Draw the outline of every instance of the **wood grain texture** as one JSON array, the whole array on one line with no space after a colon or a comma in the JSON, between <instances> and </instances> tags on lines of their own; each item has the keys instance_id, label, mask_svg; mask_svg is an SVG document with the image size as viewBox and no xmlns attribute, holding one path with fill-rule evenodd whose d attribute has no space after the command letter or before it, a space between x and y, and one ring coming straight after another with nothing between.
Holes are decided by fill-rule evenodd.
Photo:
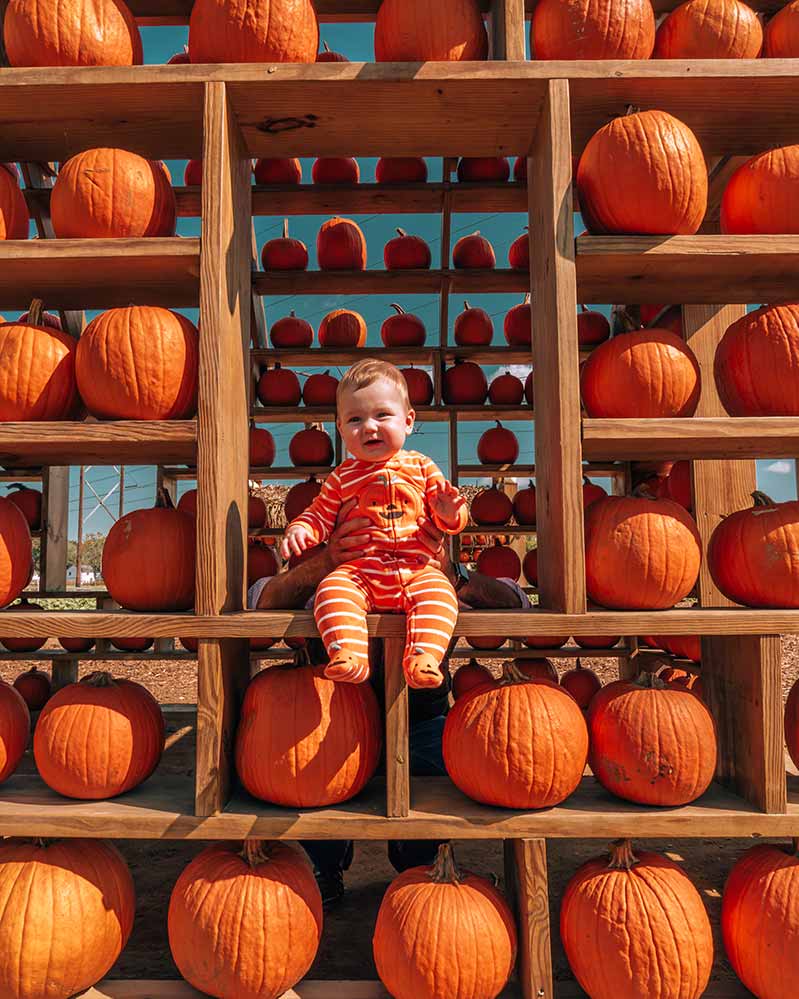
<instances>
[{"instance_id":1,"label":"wood grain texture","mask_svg":"<svg viewBox=\"0 0 799 999\"><path fill-rule=\"evenodd\" d=\"M67 589L67 554L69 510L69 486L70 470L68 466L60 465L47 466L43 471L42 488L42 526L40 566L40 587L45 590Z\"/></svg>"},{"instance_id":2,"label":"wood grain texture","mask_svg":"<svg viewBox=\"0 0 799 999\"><path fill-rule=\"evenodd\" d=\"M77 682L79 673L79 657L73 656L65 656L52 662L51 669L51 687L53 693L69 684Z\"/></svg>"},{"instance_id":3,"label":"wood grain texture","mask_svg":"<svg viewBox=\"0 0 799 999\"><path fill-rule=\"evenodd\" d=\"M491 58L495 60L522 61L526 60L526 33L524 0L490 0L489 22L491 37Z\"/></svg>"},{"instance_id":4,"label":"wood grain texture","mask_svg":"<svg viewBox=\"0 0 799 999\"><path fill-rule=\"evenodd\" d=\"M522 999L550 999L555 995L552 971L549 903L546 844L544 839L515 839L504 841L506 884L510 889L517 918L518 944L518 977Z\"/></svg>"},{"instance_id":5,"label":"wood grain texture","mask_svg":"<svg viewBox=\"0 0 799 999\"><path fill-rule=\"evenodd\" d=\"M16 466L101 464L105 465L140 464L145 456L152 463L195 462L197 433L195 421L143 421L77 422L0 423L0 461L7 469Z\"/></svg>"},{"instance_id":6,"label":"wood grain texture","mask_svg":"<svg viewBox=\"0 0 799 999\"><path fill-rule=\"evenodd\" d=\"M260 295L334 295L441 293L447 282L452 294L477 294L525 292L528 285L527 275L522 272L505 269L479 270L432 269L428 270L397 270L273 272L257 272L253 274L254 291Z\"/></svg>"},{"instance_id":7,"label":"wood grain texture","mask_svg":"<svg viewBox=\"0 0 799 999\"><path fill-rule=\"evenodd\" d=\"M403 818L409 814L411 789L410 778L409 722L408 709L408 689L402 666L402 661L405 642L404 637L386 638L384 645L385 723L387 815L392 818Z\"/></svg>"},{"instance_id":8,"label":"wood grain texture","mask_svg":"<svg viewBox=\"0 0 799 999\"><path fill-rule=\"evenodd\" d=\"M781 675L781 643L778 635L720 636L702 639L702 676L706 699L717 723L719 749L717 777L754 806L768 813L783 814L787 808L785 772Z\"/></svg>"},{"instance_id":9,"label":"wood grain texture","mask_svg":"<svg viewBox=\"0 0 799 999\"><path fill-rule=\"evenodd\" d=\"M536 236L530 247L530 284L536 317L534 339L534 392L537 408L535 443L537 471L537 500L539 597L542 608L578 613L586 608L583 532L582 479L580 448L580 401L577 356L577 296L575 276L571 175L572 171L569 113L569 84L565 81L550 82L538 128L534 134L528 167L529 228Z\"/></svg>"},{"instance_id":10,"label":"wood grain texture","mask_svg":"<svg viewBox=\"0 0 799 999\"><path fill-rule=\"evenodd\" d=\"M439 405L415 407L416 422L447 422L454 411L460 421L469 422L484 422L491 418L503 421L532 421L534 414L530 406L492 406L489 414L484 406L475 406L463 407ZM327 407L313 407L299 406L292 409L288 409L253 406L249 413L256 422L265 424L278 423L322 422L331 423L335 420L335 410ZM298 467L286 467L287 477L296 479L298 475ZM277 477L281 470L269 469L265 476ZM373 355L370 347L369 356Z\"/></svg>"}]
</instances>

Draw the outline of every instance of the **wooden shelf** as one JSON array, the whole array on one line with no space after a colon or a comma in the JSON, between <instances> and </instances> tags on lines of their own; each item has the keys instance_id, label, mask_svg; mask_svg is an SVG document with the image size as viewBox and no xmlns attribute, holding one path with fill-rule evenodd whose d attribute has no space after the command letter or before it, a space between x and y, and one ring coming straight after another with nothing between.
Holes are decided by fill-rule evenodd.
<instances>
[{"instance_id":1,"label":"wooden shelf","mask_svg":"<svg viewBox=\"0 0 799 999\"><path fill-rule=\"evenodd\" d=\"M55 240L18 240L0 241L0 309L26 309L34 297L44 298L46 307L65 309L101 309L136 304L158 305L178 308L197 306L199 299L199 239L175 238Z\"/></svg>"},{"instance_id":2,"label":"wooden shelf","mask_svg":"<svg viewBox=\"0 0 799 999\"><path fill-rule=\"evenodd\" d=\"M173 980L139 981L133 980L104 980L94 987L78 995L74 999L203 999L204 995L183 981ZM301 982L283 994L279 999L391 999L379 981L355 981L309 980ZM521 999L521 992L516 984L512 982L500 994L498 999ZM705 999L738 999L731 993L726 993L722 996L712 992L705 992ZM568 997L564 994L563 999L580 994L571 992ZM561 992L556 995L561 999Z\"/></svg>"},{"instance_id":3,"label":"wooden shelf","mask_svg":"<svg viewBox=\"0 0 799 999\"><path fill-rule=\"evenodd\" d=\"M370 347L347 350L340 350L317 347L296 350L282 349L254 349L249 353L254 362L266 365L280 364L286 367L308 367L331 368L350 365L364 358L366 350L369 356L400 366L410 364L429 367L441 361L452 363L456 360L470 360L477 364L502 366L507 365L532 364L532 351L498 345L486 347L435 347L401 348Z\"/></svg>"},{"instance_id":4,"label":"wooden shelf","mask_svg":"<svg viewBox=\"0 0 799 999\"><path fill-rule=\"evenodd\" d=\"M521 537L534 536L536 532L535 526L525 526L511 525L499 526L473 525L469 524L462 532L460 538L480 534L493 536L502 534Z\"/></svg>"},{"instance_id":5,"label":"wooden shelf","mask_svg":"<svg viewBox=\"0 0 799 999\"><path fill-rule=\"evenodd\" d=\"M482 421L491 423L495 420L510 421L534 421L534 413L532 408L525 405L519 406L490 406L487 402L485 405L465 406L420 406L415 408L417 422L447 422L452 415L456 415L459 421L466 422ZM251 408L251 416L256 422L269 423L334 422L336 417L335 409L301 406L291 409L275 408L256 406Z\"/></svg>"},{"instance_id":6,"label":"wooden shelf","mask_svg":"<svg viewBox=\"0 0 799 999\"><path fill-rule=\"evenodd\" d=\"M380 294L390 295L440 292L445 281L449 281L451 294L524 293L529 289L529 276L527 272L504 269L464 270L409 270L382 270L348 271L254 272L252 277L254 293L262 296L275 295L335 295Z\"/></svg>"},{"instance_id":7,"label":"wooden shelf","mask_svg":"<svg viewBox=\"0 0 799 999\"><path fill-rule=\"evenodd\" d=\"M535 465L457 465L457 472L459 477L476 477L497 479L514 477L516 478L533 477L535 473Z\"/></svg>"},{"instance_id":8,"label":"wooden shelf","mask_svg":"<svg viewBox=\"0 0 799 999\"><path fill-rule=\"evenodd\" d=\"M792 457L799 453L799 419L787 417L751 418L693 418L679 419L583 419L582 424L583 458L633 460Z\"/></svg>"},{"instance_id":9,"label":"wooden shelf","mask_svg":"<svg viewBox=\"0 0 799 999\"><path fill-rule=\"evenodd\" d=\"M26 467L32 465L141 464L144 460L156 464L196 461L196 421L137 421L79 422L65 421L60 422L0 423L0 464L8 468L16 464Z\"/></svg>"}]
</instances>

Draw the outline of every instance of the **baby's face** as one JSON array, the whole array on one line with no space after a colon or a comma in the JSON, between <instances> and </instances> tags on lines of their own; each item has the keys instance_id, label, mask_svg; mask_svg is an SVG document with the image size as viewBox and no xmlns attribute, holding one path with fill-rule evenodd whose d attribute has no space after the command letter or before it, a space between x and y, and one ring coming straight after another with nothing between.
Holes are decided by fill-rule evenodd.
<instances>
[{"instance_id":1,"label":"baby's face","mask_svg":"<svg viewBox=\"0 0 799 999\"><path fill-rule=\"evenodd\" d=\"M367 386L346 394L339 400L338 407L337 425L347 451L356 458L367 461L381 461L390 457L402 448L414 425L415 413L407 408L400 394L394 385L386 379L379 379Z\"/></svg>"}]
</instances>

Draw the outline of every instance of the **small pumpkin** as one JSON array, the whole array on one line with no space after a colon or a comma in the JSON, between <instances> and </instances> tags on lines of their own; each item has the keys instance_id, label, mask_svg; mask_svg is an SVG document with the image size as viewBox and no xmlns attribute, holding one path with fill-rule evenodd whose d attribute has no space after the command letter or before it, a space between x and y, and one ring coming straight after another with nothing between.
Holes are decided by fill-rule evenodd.
<instances>
[{"instance_id":1,"label":"small pumpkin","mask_svg":"<svg viewBox=\"0 0 799 999\"><path fill-rule=\"evenodd\" d=\"M299 185L302 181L302 169L300 160L296 158L262 158L256 160L253 170L256 183L264 185L275 184L282 184Z\"/></svg>"},{"instance_id":2,"label":"small pumpkin","mask_svg":"<svg viewBox=\"0 0 799 999\"><path fill-rule=\"evenodd\" d=\"M284 219L282 236L268 241L263 245L261 258L264 271L303 271L307 269L309 260L307 246L301 241L289 237L289 228L288 219Z\"/></svg>"},{"instance_id":3,"label":"small pumpkin","mask_svg":"<svg viewBox=\"0 0 799 999\"><path fill-rule=\"evenodd\" d=\"M527 183L527 165L528 161L526 157L520 157L522 156L516 158L513 169L513 180L514 182L526 185Z\"/></svg>"},{"instance_id":4,"label":"small pumpkin","mask_svg":"<svg viewBox=\"0 0 799 999\"><path fill-rule=\"evenodd\" d=\"M518 440L513 432L502 425L500 421L496 421L496 426L483 432L477 444L477 456L481 464L492 465L513 465L518 458L519 452Z\"/></svg>"},{"instance_id":5,"label":"small pumpkin","mask_svg":"<svg viewBox=\"0 0 799 999\"><path fill-rule=\"evenodd\" d=\"M504 637L486 636L480 636L470 637L466 636L466 641L472 648L482 651L491 651L499 649L505 644L506 640Z\"/></svg>"},{"instance_id":6,"label":"small pumpkin","mask_svg":"<svg viewBox=\"0 0 799 999\"><path fill-rule=\"evenodd\" d=\"M566 644L568 640L568 636L550 636L534 635L522 639L522 643L528 648L541 649L555 649L560 648Z\"/></svg>"},{"instance_id":7,"label":"small pumpkin","mask_svg":"<svg viewBox=\"0 0 799 999\"><path fill-rule=\"evenodd\" d=\"M653 59L753 59L759 57L763 43L763 32L755 10L738 0L687 0L668 14L657 30Z\"/></svg>"},{"instance_id":8,"label":"small pumpkin","mask_svg":"<svg viewBox=\"0 0 799 999\"><path fill-rule=\"evenodd\" d=\"M384 263L387 270L422 269L427 269L431 266L432 258L430 248L423 238L407 234L402 228L397 228L396 231L398 235L387 242L384 248Z\"/></svg>"},{"instance_id":9,"label":"small pumpkin","mask_svg":"<svg viewBox=\"0 0 799 999\"><path fill-rule=\"evenodd\" d=\"M534 9L530 32L531 50L536 60L630 60L647 59L651 57L655 41L655 17L650 0L542 0Z\"/></svg>"},{"instance_id":10,"label":"small pumpkin","mask_svg":"<svg viewBox=\"0 0 799 999\"><path fill-rule=\"evenodd\" d=\"M390 62L466 61L485 60L488 55L488 40L480 9L476 0L442 0L434 6L422 0L382 0L377 16L374 35L375 62Z\"/></svg>"},{"instance_id":11,"label":"small pumpkin","mask_svg":"<svg viewBox=\"0 0 799 999\"><path fill-rule=\"evenodd\" d=\"M408 313L398 304L392 303L390 307L395 310L395 314L388 317L381 326L381 338L385 347L392 348L418 347L424 345L426 340L426 329L424 323L418 316Z\"/></svg>"},{"instance_id":12,"label":"small pumpkin","mask_svg":"<svg viewBox=\"0 0 799 999\"><path fill-rule=\"evenodd\" d=\"M29 214L24 196L20 188L15 165L9 169L4 163L0 167L0 240L20 240L28 238L29 230Z\"/></svg>"},{"instance_id":13,"label":"small pumpkin","mask_svg":"<svg viewBox=\"0 0 799 999\"><path fill-rule=\"evenodd\" d=\"M251 425L249 431L249 459L251 467L262 468L270 467L273 463L276 455L276 448L274 439L270 431L264 428Z\"/></svg>"},{"instance_id":14,"label":"small pumpkin","mask_svg":"<svg viewBox=\"0 0 799 999\"><path fill-rule=\"evenodd\" d=\"M662 495L680 504L690 511L693 506L691 469L691 462L683 460L675 462L671 470L663 483Z\"/></svg>"},{"instance_id":15,"label":"small pumpkin","mask_svg":"<svg viewBox=\"0 0 799 999\"><path fill-rule=\"evenodd\" d=\"M312 0L247 0L243 6L238 6L231 0L197 0L193 6L190 19L188 44L191 63L315 63L319 45L319 28Z\"/></svg>"},{"instance_id":16,"label":"small pumpkin","mask_svg":"<svg viewBox=\"0 0 799 999\"><path fill-rule=\"evenodd\" d=\"M28 652L37 651L43 647L47 641L46 637L8 637L2 636L0 640L7 650L13 652ZM42 611L43 609L40 604L30 602L23 595L18 603L6 609L12 611ZM0 632L2 629L2 618L0 618Z\"/></svg>"},{"instance_id":17,"label":"small pumpkin","mask_svg":"<svg viewBox=\"0 0 799 999\"><path fill-rule=\"evenodd\" d=\"M95 638L90 638L62 637L57 640L65 650L69 652L84 652L89 651L95 646Z\"/></svg>"},{"instance_id":18,"label":"small pumpkin","mask_svg":"<svg viewBox=\"0 0 799 999\"><path fill-rule=\"evenodd\" d=\"M278 362L273 368L265 370L261 375L257 384L256 393L259 400L265 407L294 407L299 405L302 393L299 380L295 372L282 367Z\"/></svg>"},{"instance_id":19,"label":"small pumpkin","mask_svg":"<svg viewBox=\"0 0 799 999\"><path fill-rule=\"evenodd\" d=\"M142 43L136 20L123 0L101 0L97 2L58 0L45 4L32 0L11 0L8 5L3 27L4 41L9 64L13 67L102 66L124 66L141 65L143 60Z\"/></svg>"},{"instance_id":20,"label":"small pumpkin","mask_svg":"<svg viewBox=\"0 0 799 999\"><path fill-rule=\"evenodd\" d=\"M470 510L471 517L474 523L480 526L502 526L508 524L513 513L513 503L509 496L494 485L477 493L472 500Z\"/></svg>"},{"instance_id":21,"label":"small pumpkin","mask_svg":"<svg viewBox=\"0 0 799 999\"><path fill-rule=\"evenodd\" d=\"M769 58L799 58L799 0L793 0L777 11L767 22L764 33L764 39L763 56Z\"/></svg>"},{"instance_id":22,"label":"small pumpkin","mask_svg":"<svg viewBox=\"0 0 799 999\"><path fill-rule=\"evenodd\" d=\"M530 238L529 231L526 231L514 240L509 248L508 255L508 262L511 269L525 271L529 271L530 261Z\"/></svg>"},{"instance_id":23,"label":"small pumpkin","mask_svg":"<svg viewBox=\"0 0 799 999\"><path fill-rule=\"evenodd\" d=\"M284 511L287 522L291 522L303 513L321 491L323 485L312 475L305 481L297 483L289 489L284 500Z\"/></svg>"},{"instance_id":24,"label":"small pumpkin","mask_svg":"<svg viewBox=\"0 0 799 999\"><path fill-rule=\"evenodd\" d=\"M259 529L264 527L267 519L267 511L265 501L260 497L251 493L248 496L248 517L247 524L249 529Z\"/></svg>"},{"instance_id":25,"label":"small pumpkin","mask_svg":"<svg viewBox=\"0 0 799 999\"><path fill-rule=\"evenodd\" d=\"M203 166L201 159L192 159L188 161L184 171L184 186L201 186L202 182Z\"/></svg>"},{"instance_id":26,"label":"small pumpkin","mask_svg":"<svg viewBox=\"0 0 799 999\"><path fill-rule=\"evenodd\" d=\"M513 513L518 525L528 527L535 527L536 523L536 493L535 486L532 480L529 480L527 487L517 491L513 498Z\"/></svg>"},{"instance_id":27,"label":"small pumpkin","mask_svg":"<svg viewBox=\"0 0 799 999\"><path fill-rule=\"evenodd\" d=\"M33 565L32 542L29 526L21 510L6 497L0 497L0 606L5 606L18 597L31 578Z\"/></svg>"},{"instance_id":28,"label":"small pumpkin","mask_svg":"<svg viewBox=\"0 0 799 999\"><path fill-rule=\"evenodd\" d=\"M184 45L183 50L173 54L167 61L167 65L183 65L190 64L190 60L188 50L188 46Z\"/></svg>"},{"instance_id":29,"label":"small pumpkin","mask_svg":"<svg viewBox=\"0 0 799 999\"><path fill-rule=\"evenodd\" d=\"M525 297L523 302L511 307L504 318L503 327L504 337L509 346L528 347L532 346L533 332L532 324L533 320L532 308L529 292Z\"/></svg>"},{"instance_id":30,"label":"small pumpkin","mask_svg":"<svg viewBox=\"0 0 799 999\"><path fill-rule=\"evenodd\" d=\"M489 385L489 402L495 406L517 406L521 404L524 394L524 387L522 382L514 375L507 371L494 377Z\"/></svg>"},{"instance_id":31,"label":"small pumpkin","mask_svg":"<svg viewBox=\"0 0 799 999\"><path fill-rule=\"evenodd\" d=\"M560 685L571 694L583 711L587 711L596 693L602 688L602 684L598 676L593 670L583 667L581 660L578 658L574 669L564 672L560 679Z\"/></svg>"},{"instance_id":32,"label":"small pumpkin","mask_svg":"<svg viewBox=\"0 0 799 999\"><path fill-rule=\"evenodd\" d=\"M278 564L274 550L266 540L257 537L248 539L247 566L247 584L248 588L262 578L275 576L278 571Z\"/></svg>"},{"instance_id":33,"label":"small pumpkin","mask_svg":"<svg viewBox=\"0 0 799 999\"><path fill-rule=\"evenodd\" d=\"M607 493L604 488L592 482L588 477L584 475L583 480L582 492L583 496L583 507L585 511L590 505L598 500L606 497Z\"/></svg>"},{"instance_id":34,"label":"small pumpkin","mask_svg":"<svg viewBox=\"0 0 799 999\"><path fill-rule=\"evenodd\" d=\"M360 169L357 160L351 157L320 157L315 160L312 167L312 180L314 184L357 184L360 180Z\"/></svg>"},{"instance_id":35,"label":"small pumpkin","mask_svg":"<svg viewBox=\"0 0 799 999\"><path fill-rule=\"evenodd\" d=\"M453 266L457 269L493 269L496 264L495 252L490 242L478 232L459 238L453 248L452 255Z\"/></svg>"},{"instance_id":36,"label":"small pumpkin","mask_svg":"<svg viewBox=\"0 0 799 999\"><path fill-rule=\"evenodd\" d=\"M351 220L335 217L322 224L317 237L317 258L320 270L365 270L367 261L366 240L359 226Z\"/></svg>"},{"instance_id":37,"label":"small pumpkin","mask_svg":"<svg viewBox=\"0 0 799 999\"><path fill-rule=\"evenodd\" d=\"M21 510L31 531L37 531L41 529L42 501L42 491L26 486L22 483L13 483L9 486L13 491L8 493L8 499Z\"/></svg>"},{"instance_id":38,"label":"small pumpkin","mask_svg":"<svg viewBox=\"0 0 799 999\"><path fill-rule=\"evenodd\" d=\"M347 62L351 61L347 57L340 53L330 50L328 43L324 42L322 51L317 53L316 62L319 63L342 62Z\"/></svg>"},{"instance_id":39,"label":"small pumpkin","mask_svg":"<svg viewBox=\"0 0 799 999\"><path fill-rule=\"evenodd\" d=\"M482 405L486 400L488 393L488 384L483 368L471 361L461 361L456 359L455 364L451 367L444 370L442 381L442 395L445 404L458 406L469 405Z\"/></svg>"},{"instance_id":40,"label":"small pumpkin","mask_svg":"<svg viewBox=\"0 0 799 999\"><path fill-rule=\"evenodd\" d=\"M770 149L749 159L738 168L728 182L723 192L720 214L721 232L727 234L799 234L799 209L797 205L797 191L799 187L799 144Z\"/></svg>"},{"instance_id":41,"label":"small pumpkin","mask_svg":"<svg viewBox=\"0 0 799 999\"><path fill-rule=\"evenodd\" d=\"M334 457L333 445L328 433L320 427L309 427L294 434L289 444L289 456L292 464L298 467L304 467L327 466L332 465Z\"/></svg>"},{"instance_id":42,"label":"small pumpkin","mask_svg":"<svg viewBox=\"0 0 799 999\"><path fill-rule=\"evenodd\" d=\"M13 686L22 696L30 711L38 711L46 704L51 694L51 684L49 676L34 665L31 669L18 675L14 681Z\"/></svg>"},{"instance_id":43,"label":"small pumpkin","mask_svg":"<svg viewBox=\"0 0 799 999\"><path fill-rule=\"evenodd\" d=\"M465 664L459 667L454 674L452 684L453 699L457 700L474 689L485 684L493 685L496 681L490 672L481 664L476 659L472 658Z\"/></svg>"},{"instance_id":44,"label":"small pumpkin","mask_svg":"<svg viewBox=\"0 0 799 999\"><path fill-rule=\"evenodd\" d=\"M522 564L522 572L529 585L534 587L538 586L537 554L537 548L532 548L526 552Z\"/></svg>"},{"instance_id":45,"label":"small pumpkin","mask_svg":"<svg viewBox=\"0 0 799 999\"><path fill-rule=\"evenodd\" d=\"M4 782L16 769L27 747L30 733L30 712L25 700L19 691L4 681L0 680L0 783Z\"/></svg>"},{"instance_id":46,"label":"small pumpkin","mask_svg":"<svg viewBox=\"0 0 799 999\"><path fill-rule=\"evenodd\" d=\"M785 740L789 754L795 766L799 767L799 679L791 687L786 703L784 714L784 728Z\"/></svg>"},{"instance_id":47,"label":"small pumpkin","mask_svg":"<svg viewBox=\"0 0 799 999\"><path fill-rule=\"evenodd\" d=\"M553 664L550 660L543 658L534 659L516 658L512 660L512 665L523 675L530 679L540 679L549 681L554 683L558 683L558 674ZM550 647L548 644L540 647Z\"/></svg>"},{"instance_id":48,"label":"small pumpkin","mask_svg":"<svg viewBox=\"0 0 799 999\"><path fill-rule=\"evenodd\" d=\"M457 175L459 182L507 182L510 176L510 166L507 157L462 157L458 162Z\"/></svg>"},{"instance_id":49,"label":"small pumpkin","mask_svg":"<svg viewBox=\"0 0 799 999\"><path fill-rule=\"evenodd\" d=\"M110 639L112 646L119 651L140 653L149 650L154 644L154 638L150 637L118 637Z\"/></svg>"},{"instance_id":50,"label":"small pumpkin","mask_svg":"<svg viewBox=\"0 0 799 999\"><path fill-rule=\"evenodd\" d=\"M476 560L476 568L478 572L497 578L506 578L517 581L521 572L521 561L513 549L500 543L496 538L494 544L484 549Z\"/></svg>"},{"instance_id":51,"label":"small pumpkin","mask_svg":"<svg viewBox=\"0 0 799 999\"><path fill-rule=\"evenodd\" d=\"M464 301L464 309L455 319L453 329L454 342L459 346L488 346L492 342L494 329L492 320L489 314L482 308L474 308L469 305L468 301Z\"/></svg>"},{"instance_id":52,"label":"small pumpkin","mask_svg":"<svg viewBox=\"0 0 799 999\"><path fill-rule=\"evenodd\" d=\"M534 407L534 372L531 370L526 377L524 385L524 397L529 406Z\"/></svg>"},{"instance_id":53,"label":"small pumpkin","mask_svg":"<svg viewBox=\"0 0 799 999\"><path fill-rule=\"evenodd\" d=\"M577 645L583 648L589 648L608 649L617 645L621 636L574 636L574 640Z\"/></svg>"},{"instance_id":54,"label":"small pumpkin","mask_svg":"<svg viewBox=\"0 0 799 999\"><path fill-rule=\"evenodd\" d=\"M427 180L428 172L425 160L421 157L381 157L378 161L375 168L375 182L379 184L422 183Z\"/></svg>"},{"instance_id":55,"label":"small pumpkin","mask_svg":"<svg viewBox=\"0 0 799 999\"><path fill-rule=\"evenodd\" d=\"M310 375L303 384L302 395L304 405L315 407L335 406L337 389L339 381L327 371Z\"/></svg>"},{"instance_id":56,"label":"small pumpkin","mask_svg":"<svg viewBox=\"0 0 799 999\"><path fill-rule=\"evenodd\" d=\"M424 406L432 404L434 397L434 385L428 373L422 369L411 366L400 370L405 379L408 391L409 401L412 406Z\"/></svg>"},{"instance_id":57,"label":"small pumpkin","mask_svg":"<svg viewBox=\"0 0 799 999\"><path fill-rule=\"evenodd\" d=\"M337 309L329 313L322 319L318 331L319 345L324 348L350 349L364 347L366 343L367 333L367 326L363 317L353 310L345 309Z\"/></svg>"},{"instance_id":58,"label":"small pumpkin","mask_svg":"<svg viewBox=\"0 0 799 999\"><path fill-rule=\"evenodd\" d=\"M594 346L607 340L610 336L610 325L607 319L602 313L587 309L586 305L581 305L581 310L577 317L578 339L579 346Z\"/></svg>"},{"instance_id":59,"label":"small pumpkin","mask_svg":"<svg viewBox=\"0 0 799 999\"><path fill-rule=\"evenodd\" d=\"M293 308L289 315L278 320L272 325L269 331L269 336L273 347L277 349L304 349L312 345L314 332L310 323L303 319L297 318Z\"/></svg>"}]
</instances>

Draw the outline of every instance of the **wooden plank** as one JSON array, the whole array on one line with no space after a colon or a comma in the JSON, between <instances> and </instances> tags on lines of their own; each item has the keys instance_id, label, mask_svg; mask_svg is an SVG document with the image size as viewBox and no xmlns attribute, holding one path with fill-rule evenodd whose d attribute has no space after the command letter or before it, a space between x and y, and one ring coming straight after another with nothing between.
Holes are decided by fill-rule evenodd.
<instances>
[{"instance_id":1,"label":"wooden plank","mask_svg":"<svg viewBox=\"0 0 799 999\"><path fill-rule=\"evenodd\" d=\"M417 422L447 422L453 414L465 422L485 422L495 419L505 422L525 421L529 424L534 419L534 411L528 406L492 406L489 414L485 406L467 406L461 407L441 405L437 406L420 406L415 409ZM326 407L322 408L301 406L290 409L253 406L249 413L256 422L269 424L276 423L324 422L331 423L335 420L335 410ZM279 469L268 468L264 470L264 477L277 477L280 473ZM288 473L294 472L293 478L297 478L297 467L284 469Z\"/></svg>"},{"instance_id":2,"label":"wooden plank","mask_svg":"<svg viewBox=\"0 0 799 999\"><path fill-rule=\"evenodd\" d=\"M196 451L196 426L194 421L117 421L102 423L63 422L0 423L0 462L8 468L18 464L24 467L37 464L76 465L87 463L103 465L140 464L144 458L154 463L195 461Z\"/></svg>"},{"instance_id":3,"label":"wooden plank","mask_svg":"<svg viewBox=\"0 0 799 999\"><path fill-rule=\"evenodd\" d=\"M785 813L787 806L784 762L781 671L781 645L779 635L721 636L702 640L702 676L706 700L717 722L719 750L717 778L734 789L754 806L768 813Z\"/></svg>"},{"instance_id":4,"label":"wooden plank","mask_svg":"<svg viewBox=\"0 0 799 999\"><path fill-rule=\"evenodd\" d=\"M524 272L505 269L477 270L432 269L428 270L402 270L259 272L253 273L253 286L258 295L332 295L440 293L448 281L451 293L467 294L512 293L527 291L528 279Z\"/></svg>"},{"instance_id":5,"label":"wooden plank","mask_svg":"<svg viewBox=\"0 0 799 999\"><path fill-rule=\"evenodd\" d=\"M199 285L199 239L173 237L157 238L140 239L42 240L9 240L0 242L0 309L25 309L35 297L44 298L50 307L66 310L87 308L100 309L136 304L188 307L197 306Z\"/></svg>"},{"instance_id":6,"label":"wooden plank","mask_svg":"<svg viewBox=\"0 0 799 999\"><path fill-rule=\"evenodd\" d=\"M552 971L546 841L542 839L515 839L504 841L506 885L513 899L517 917L518 939L518 976L522 999L538 999L555 995Z\"/></svg>"},{"instance_id":7,"label":"wooden plank","mask_svg":"<svg viewBox=\"0 0 799 999\"><path fill-rule=\"evenodd\" d=\"M51 687L54 692L71 683L77 682L79 674L79 657L75 656L66 656L53 661L51 667Z\"/></svg>"},{"instance_id":8,"label":"wooden plank","mask_svg":"<svg viewBox=\"0 0 799 999\"><path fill-rule=\"evenodd\" d=\"M572 169L569 118L569 84L565 81L552 81L549 88L528 161L529 227L537 236L531 242L530 265L531 292L536 314L534 392L539 409L535 427L536 464L541 475L537 494L539 595L541 606L551 609L579 613L586 607L583 531L582 480L579 433L580 401L577 358L577 296L575 278L571 176Z\"/></svg>"},{"instance_id":9,"label":"wooden plank","mask_svg":"<svg viewBox=\"0 0 799 999\"><path fill-rule=\"evenodd\" d=\"M509 365L530 363L530 354L528 350L499 347L474 348L470 347L433 346L416 348L397 348L369 347L370 356L401 366L408 364L432 366L438 357L450 363L456 359L469 360L482 365ZM301 350L281 349L251 350L251 358L260 363L279 363L288 367L298 366L321 367L349 366L363 357L363 349L342 349L313 347ZM458 407L458 412L469 411L479 407Z\"/></svg>"},{"instance_id":10,"label":"wooden plank","mask_svg":"<svg viewBox=\"0 0 799 999\"><path fill-rule=\"evenodd\" d=\"M67 558L69 499L69 467L64 465L54 465L45 469L42 485L42 522L43 532L41 543L40 585L43 590L67 589Z\"/></svg>"},{"instance_id":11,"label":"wooden plank","mask_svg":"<svg viewBox=\"0 0 799 999\"><path fill-rule=\"evenodd\" d=\"M387 816L397 818L404 818L410 812L410 760L408 704L408 689L402 666L405 639L397 637L385 640L384 646L385 722Z\"/></svg>"},{"instance_id":12,"label":"wooden plank","mask_svg":"<svg viewBox=\"0 0 799 999\"><path fill-rule=\"evenodd\" d=\"M106 980L76 997L76 999L199 999L203 995L183 981L128 981ZM352 981L312 980L301 982L283 994L281 999L390 999L389 994L378 981ZM519 999L519 993L514 984L509 984L500 994L498 999Z\"/></svg>"},{"instance_id":13,"label":"wooden plank","mask_svg":"<svg viewBox=\"0 0 799 999\"><path fill-rule=\"evenodd\" d=\"M489 18L491 33L491 58L495 60L522 61L526 60L526 33L524 0L491 0Z\"/></svg>"}]
</instances>

